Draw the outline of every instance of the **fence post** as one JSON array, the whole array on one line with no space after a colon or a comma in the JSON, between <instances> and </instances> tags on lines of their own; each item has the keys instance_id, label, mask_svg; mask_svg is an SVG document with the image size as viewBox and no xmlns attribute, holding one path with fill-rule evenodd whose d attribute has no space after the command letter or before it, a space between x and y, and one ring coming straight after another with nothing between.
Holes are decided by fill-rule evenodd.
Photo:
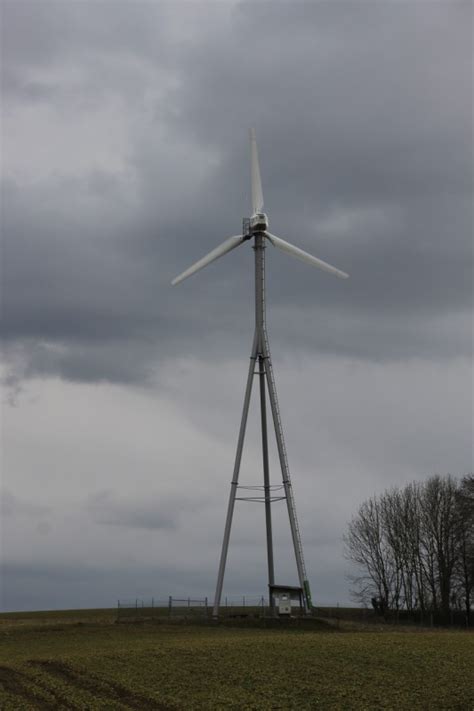
<instances>
[{"instance_id":1,"label":"fence post","mask_svg":"<svg viewBox=\"0 0 474 711\"><path fill-rule=\"evenodd\" d=\"M188 596L188 609L190 606L190 599Z\"/></svg>"},{"instance_id":2,"label":"fence post","mask_svg":"<svg viewBox=\"0 0 474 711\"><path fill-rule=\"evenodd\" d=\"M172 596L169 596L168 605L168 615L169 619L171 617L172 609Z\"/></svg>"},{"instance_id":3,"label":"fence post","mask_svg":"<svg viewBox=\"0 0 474 711\"><path fill-rule=\"evenodd\" d=\"M243 597L243 606L245 609L245 594Z\"/></svg>"},{"instance_id":4,"label":"fence post","mask_svg":"<svg viewBox=\"0 0 474 711\"><path fill-rule=\"evenodd\" d=\"M138 600L136 597L136 605L135 606L137 610L138 608Z\"/></svg>"}]
</instances>

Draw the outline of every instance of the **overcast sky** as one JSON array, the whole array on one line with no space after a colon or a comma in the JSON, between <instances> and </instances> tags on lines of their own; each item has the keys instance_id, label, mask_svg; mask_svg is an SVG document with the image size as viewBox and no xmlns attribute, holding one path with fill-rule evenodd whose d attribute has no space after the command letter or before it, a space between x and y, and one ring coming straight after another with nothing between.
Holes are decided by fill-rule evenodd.
<instances>
[{"instance_id":1,"label":"overcast sky","mask_svg":"<svg viewBox=\"0 0 474 711\"><path fill-rule=\"evenodd\" d=\"M115 605L117 598L213 595L253 329L253 253L248 243L175 289L170 279L230 235L238 234L250 211L248 127L256 127L266 208L271 230L352 275L344 282L267 248L268 326L297 509L315 603L348 603L350 564L344 559L342 538L347 522L365 498L393 486L447 472L460 476L473 470L472 3L468 1L407 0L315 2L191 2L2 0L2 235L3 377L2 436L2 608L21 609ZM266 577L263 506L237 503L224 591L229 597L265 593ZM285 504L274 504L276 575L278 583L297 584ZM262 479L257 412L251 412L241 483L258 484ZM272 440L272 480L281 480Z\"/></svg>"}]
</instances>

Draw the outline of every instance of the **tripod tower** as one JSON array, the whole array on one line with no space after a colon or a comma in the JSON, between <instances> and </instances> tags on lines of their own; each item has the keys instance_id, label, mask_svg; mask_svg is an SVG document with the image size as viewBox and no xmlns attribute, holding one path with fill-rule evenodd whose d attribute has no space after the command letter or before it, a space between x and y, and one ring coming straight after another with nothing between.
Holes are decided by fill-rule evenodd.
<instances>
[{"instance_id":1,"label":"tripod tower","mask_svg":"<svg viewBox=\"0 0 474 711\"><path fill-rule=\"evenodd\" d=\"M286 500L299 583L305 612L309 613L311 609L311 594L305 566L300 532L297 517L284 438L266 326L265 293L265 251L267 242L301 260L341 278L347 278L347 274L268 232L268 217L263 211L263 196L255 134L252 128L250 132L252 213L251 218L244 219L242 234L228 239L173 280L172 285L177 284L244 242L253 241L255 264L255 330L246 387L226 519L214 601L213 617L218 617L235 503L238 498L264 502L265 508L267 558L270 605L272 588L275 584L272 531L271 504L275 501ZM239 476L252 388L256 376L259 383L263 471L263 486L239 487ZM267 421L267 393L275 432L282 482L277 485L270 485ZM250 490L250 496L237 496L239 488Z\"/></svg>"}]
</instances>

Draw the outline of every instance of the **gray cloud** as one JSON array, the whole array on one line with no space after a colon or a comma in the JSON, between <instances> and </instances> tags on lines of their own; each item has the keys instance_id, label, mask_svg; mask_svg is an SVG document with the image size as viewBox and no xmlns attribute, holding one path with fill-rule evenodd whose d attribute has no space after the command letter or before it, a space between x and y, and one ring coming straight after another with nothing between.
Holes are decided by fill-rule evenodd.
<instances>
[{"instance_id":1,"label":"gray cloud","mask_svg":"<svg viewBox=\"0 0 474 711\"><path fill-rule=\"evenodd\" d=\"M39 505L29 501L26 501L16 496L10 491L8 489L4 488L1 493L0 502L0 513L2 517L23 516L34 517L36 518L47 515L51 511L50 507L43 505Z\"/></svg>"},{"instance_id":2,"label":"gray cloud","mask_svg":"<svg viewBox=\"0 0 474 711\"><path fill-rule=\"evenodd\" d=\"M63 599L63 605L87 604L93 595L87 584L74 592L66 577L68 568L112 571L115 585L103 582L109 574L97 572L93 586L97 600L108 604L119 596L184 594L212 597L240 414L244 364L237 361L221 363L184 360L167 366L162 376L164 384L144 389L35 379L4 421L4 479L11 493L28 506L49 506L50 535L37 536L38 515L25 514L3 518L3 558L10 566L56 568L63 597L53 584L52 599ZM318 600L341 603L348 600L347 574L351 569L342 556L342 533L360 501L393 485L420 480L434 472L463 474L472 467L472 393L466 386L472 376L472 367L466 361L374 363L321 355L316 359L282 360L276 372L295 497L309 574ZM266 590L263 506L241 502L236 506L225 586L226 595L262 593ZM284 503L274 506L275 557L279 581L296 579L286 509ZM252 485L261 482L260 432L255 398L251 408L240 482ZM5 583L10 606L27 595L12 571ZM281 480L273 436L269 447L272 483ZM28 591L29 607L40 606L39 586ZM41 588L46 597L46 579Z\"/></svg>"},{"instance_id":3,"label":"gray cloud","mask_svg":"<svg viewBox=\"0 0 474 711\"><path fill-rule=\"evenodd\" d=\"M357 4L238 5L217 11L209 25L198 27L196 14L184 6L121 5L112 22L106 4L65 6L6 3L7 40L5 49L7 88L16 87L7 111L5 134L13 140L4 172L4 331L7 341L21 342L27 365L18 377L54 371L66 378L123 382L148 381L153 365L183 348L199 351L196 334L217 340L228 353L236 346L234 334L251 327L251 253L230 257L179 289L170 290L169 279L226 235L237 231L248 208L247 125L257 124L266 199L273 230L351 272L351 281L343 285L269 251L270 302L284 342L293 331L304 347L371 358L434 357L471 350L467 316L472 304L472 248L471 45L468 3ZM39 74L55 75L55 92L46 91L41 101L51 119L51 129L44 128L38 93L26 90ZM26 131L39 142L50 140L50 149L26 167L20 160ZM322 338L305 343L307 331L335 319L339 330L351 335L344 342L329 329ZM100 142L107 142L107 120L117 137L115 158ZM437 317L456 325L447 335ZM56 150L64 140L70 145L63 157ZM103 366L113 348L114 364ZM189 34L177 28L189 21Z\"/></svg>"},{"instance_id":4,"label":"gray cloud","mask_svg":"<svg viewBox=\"0 0 474 711\"><path fill-rule=\"evenodd\" d=\"M143 529L171 529L176 525L175 514L170 512L170 501L166 504L149 498L145 502L134 500L123 501L117 498L113 491L107 490L95 493L88 498L85 506L91 516L96 523L108 525L121 526Z\"/></svg>"},{"instance_id":5,"label":"gray cloud","mask_svg":"<svg viewBox=\"0 0 474 711\"><path fill-rule=\"evenodd\" d=\"M239 228L250 207L247 127L257 128L265 199L271 230L352 274L343 283L268 248L268 323L309 570L314 572L318 600L347 602L346 562L341 560L341 534L357 503L377 490L437 472L472 470L473 157L472 152L472 3L462 1L269 3L118 3L20 2L3 2L2 79L4 157L2 171L2 374L16 408L5 408L5 542L8 607L108 604L119 595L211 594L242 397L241 389L253 328L253 253L247 245L174 290L170 279ZM262 521L255 510L239 511L226 585L229 591L260 592L265 586ZM281 579L294 576L285 519L275 512ZM252 418L243 474L249 481L259 475L258 422Z\"/></svg>"}]
</instances>

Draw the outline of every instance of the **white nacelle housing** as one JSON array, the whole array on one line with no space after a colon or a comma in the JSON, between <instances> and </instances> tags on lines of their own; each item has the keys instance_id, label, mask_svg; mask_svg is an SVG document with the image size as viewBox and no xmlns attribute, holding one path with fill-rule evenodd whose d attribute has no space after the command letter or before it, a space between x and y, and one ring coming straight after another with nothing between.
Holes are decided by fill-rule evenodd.
<instances>
[{"instance_id":1,"label":"white nacelle housing","mask_svg":"<svg viewBox=\"0 0 474 711\"><path fill-rule=\"evenodd\" d=\"M261 231L262 232L268 229L268 219L265 213L255 213L250 219L250 228L251 232L257 232Z\"/></svg>"}]
</instances>

